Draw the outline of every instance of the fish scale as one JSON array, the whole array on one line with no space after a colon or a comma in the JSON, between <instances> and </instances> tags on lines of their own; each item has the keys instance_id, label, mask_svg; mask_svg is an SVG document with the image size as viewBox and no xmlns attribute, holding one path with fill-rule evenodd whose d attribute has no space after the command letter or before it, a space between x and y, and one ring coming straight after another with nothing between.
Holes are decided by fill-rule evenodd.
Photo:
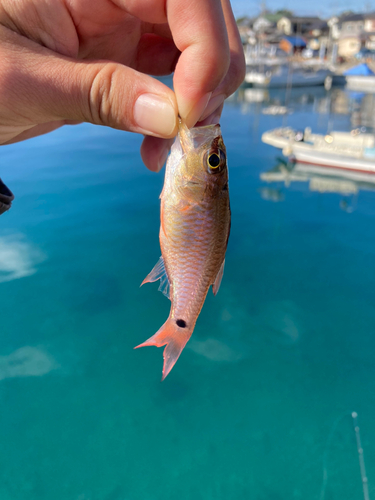
<instances>
[{"instance_id":1,"label":"fish scale","mask_svg":"<svg viewBox=\"0 0 375 500\"><path fill-rule=\"evenodd\" d=\"M159 347L166 345L164 352L163 379L168 375L192 334L211 284L215 295L218 291L223 273L225 255L230 228L230 214L226 152L219 125L213 125L188 129L181 121L179 131L167 162L164 186L161 196L161 217L160 240L162 257L142 283L161 280L160 290L166 293L166 283L169 283L171 307L168 319L155 335L137 347L149 346L153 345Z\"/></svg>"}]
</instances>

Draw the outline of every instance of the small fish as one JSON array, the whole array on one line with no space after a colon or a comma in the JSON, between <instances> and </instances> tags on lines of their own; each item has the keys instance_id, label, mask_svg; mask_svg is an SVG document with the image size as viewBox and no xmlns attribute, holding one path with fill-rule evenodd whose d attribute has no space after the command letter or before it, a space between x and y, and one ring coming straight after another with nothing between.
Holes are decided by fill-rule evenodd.
<instances>
[{"instance_id":1,"label":"small fish","mask_svg":"<svg viewBox=\"0 0 375 500\"><path fill-rule=\"evenodd\" d=\"M171 301L171 309L168 319L155 335L137 347L152 346L160 347L166 345L164 352L163 380L171 370L192 334L210 286L212 285L214 295L218 292L223 275L225 256L230 229L230 209L226 152L219 125L197 127L189 130L184 123L180 122L179 133L173 145L166 166L165 180L161 198L161 212L160 243L162 256L142 284L160 280L159 288Z\"/></svg>"}]
</instances>

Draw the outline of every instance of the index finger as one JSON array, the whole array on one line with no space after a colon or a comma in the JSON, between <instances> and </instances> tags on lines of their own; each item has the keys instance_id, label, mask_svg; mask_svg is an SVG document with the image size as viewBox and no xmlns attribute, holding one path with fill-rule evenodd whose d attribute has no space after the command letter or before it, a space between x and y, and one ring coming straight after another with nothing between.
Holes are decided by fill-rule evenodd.
<instances>
[{"instance_id":1,"label":"index finger","mask_svg":"<svg viewBox=\"0 0 375 500\"><path fill-rule=\"evenodd\" d=\"M222 8L220 1L216 0L170 0L167 3L167 16L174 42L181 53L175 69L174 78L174 87L180 116L184 119L189 127L194 126L206 107L212 93L216 89L227 73L230 62L230 54L227 30Z\"/></svg>"}]
</instances>

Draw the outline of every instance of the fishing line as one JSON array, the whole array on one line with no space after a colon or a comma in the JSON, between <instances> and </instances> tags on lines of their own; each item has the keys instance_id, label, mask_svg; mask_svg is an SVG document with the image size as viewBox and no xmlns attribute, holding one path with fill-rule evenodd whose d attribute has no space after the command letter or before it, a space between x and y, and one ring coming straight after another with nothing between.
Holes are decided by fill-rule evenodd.
<instances>
[{"instance_id":1,"label":"fishing line","mask_svg":"<svg viewBox=\"0 0 375 500\"><path fill-rule=\"evenodd\" d=\"M356 441L362 483L364 500L370 500L368 485L368 479L366 473L363 451L358 423L358 416L357 412L349 412L347 411L337 417L332 426L327 440L327 444L323 456L323 475L322 486L320 496L320 500L324 500L328 481L328 456L332 441L338 426L346 417L350 416L352 419Z\"/></svg>"},{"instance_id":2,"label":"fishing line","mask_svg":"<svg viewBox=\"0 0 375 500\"><path fill-rule=\"evenodd\" d=\"M358 416L357 412L353 412L351 416L352 416L353 420L354 430L356 438L357 449L359 460L361 476L363 489L364 500L370 500L369 496L368 481L365 465L362 445L361 442L360 431L357 420Z\"/></svg>"}]
</instances>

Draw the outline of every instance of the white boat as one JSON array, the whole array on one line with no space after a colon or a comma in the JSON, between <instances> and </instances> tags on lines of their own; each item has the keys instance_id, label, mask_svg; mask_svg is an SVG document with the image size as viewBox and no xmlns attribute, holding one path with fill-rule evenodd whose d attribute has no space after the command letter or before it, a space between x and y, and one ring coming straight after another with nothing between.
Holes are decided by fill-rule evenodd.
<instances>
[{"instance_id":1,"label":"white boat","mask_svg":"<svg viewBox=\"0 0 375 500\"><path fill-rule=\"evenodd\" d=\"M346 87L351 90L361 91L368 92L375 92L375 76L355 75L346 75Z\"/></svg>"},{"instance_id":2,"label":"white boat","mask_svg":"<svg viewBox=\"0 0 375 500\"><path fill-rule=\"evenodd\" d=\"M281 66L271 67L265 67L264 72L254 67L248 69L245 78L245 82L255 87L277 88L290 86L294 87L324 85L331 79L331 71L326 68L317 68L313 66L306 66L282 65Z\"/></svg>"},{"instance_id":3,"label":"white boat","mask_svg":"<svg viewBox=\"0 0 375 500\"><path fill-rule=\"evenodd\" d=\"M351 132L332 132L326 135L316 134L312 134L310 129L306 128L304 132L300 131L296 131L288 127L284 127L265 132L262 136L262 141L277 148L281 149L284 155L297 162L318 165L334 169L337 168L355 172L375 174L375 140L372 134L363 133L358 129Z\"/></svg>"},{"instance_id":4,"label":"white boat","mask_svg":"<svg viewBox=\"0 0 375 500\"><path fill-rule=\"evenodd\" d=\"M366 63L362 63L347 70L344 74L346 80L347 88L352 90L368 92L375 92L375 75L371 68Z\"/></svg>"}]
</instances>

